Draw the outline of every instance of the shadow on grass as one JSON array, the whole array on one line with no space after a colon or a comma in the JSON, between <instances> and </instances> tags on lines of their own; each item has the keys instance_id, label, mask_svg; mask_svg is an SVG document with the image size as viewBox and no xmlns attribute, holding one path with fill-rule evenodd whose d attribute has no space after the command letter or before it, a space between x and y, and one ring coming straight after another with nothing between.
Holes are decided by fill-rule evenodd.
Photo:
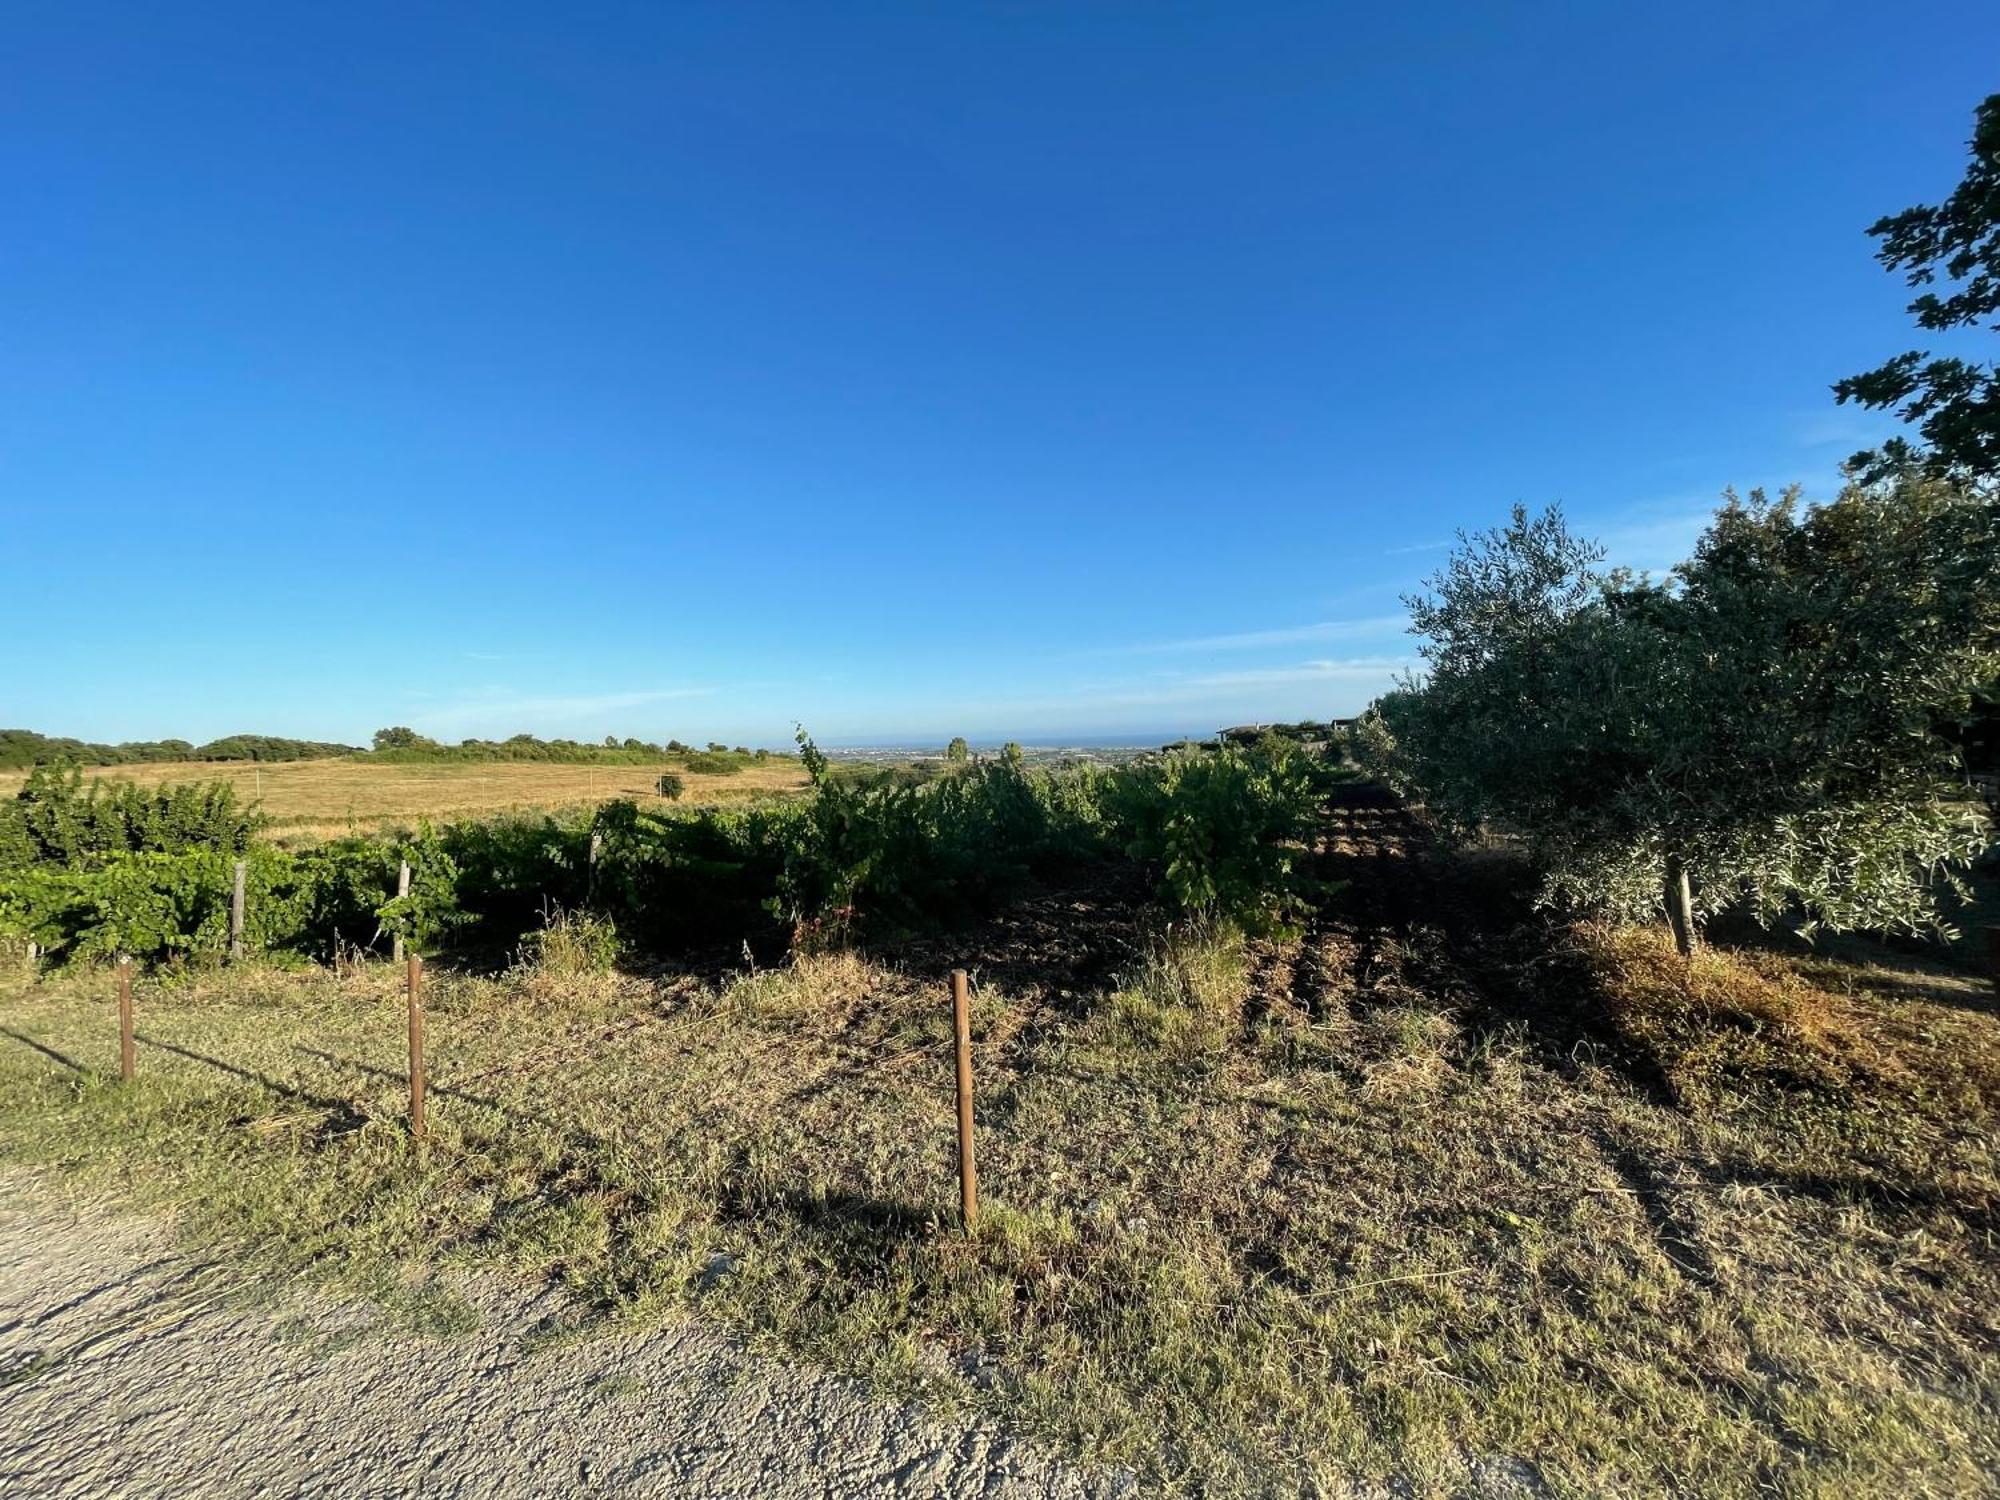
<instances>
[{"instance_id":1,"label":"shadow on grass","mask_svg":"<svg viewBox=\"0 0 2000 1500\"><path fill-rule=\"evenodd\" d=\"M1775 954L1789 959L1843 963L1864 971L1863 982L1869 991L1894 999L1925 1002L1974 1013L2000 1014L2000 994L1982 967L1983 928L1968 929L1954 945L1935 940L1850 933L1827 934L1810 941L1788 930L1768 928L1733 914L1712 921L1708 935L1714 941L1743 949Z\"/></svg>"},{"instance_id":2,"label":"shadow on grass","mask_svg":"<svg viewBox=\"0 0 2000 1500\"><path fill-rule=\"evenodd\" d=\"M1737 1183L1817 1200L1831 1206L1858 1204L1883 1221L1909 1226L1920 1222L1928 1213L1939 1212L1956 1219L1970 1232L1990 1239L2000 1232L2000 1203L1990 1193L1956 1191L1933 1182L1895 1182L1861 1172L1836 1173L1788 1170L1738 1162L1724 1164L1718 1169L1694 1168L1715 1184Z\"/></svg>"},{"instance_id":3,"label":"shadow on grass","mask_svg":"<svg viewBox=\"0 0 2000 1500\"><path fill-rule=\"evenodd\" d=\"M367 1121L350 1102L319 1094L273 1078L268 1075L168 1042L135 1032L134 1040L148 1047L173 1054L257 1085L273 1093L325 1111L330 1117L325 1128L329 1134L361 1128Z\"/></svg>"},{"instance_id":4,"label":"shadow on grass","mask_svg":"<svg viewBox=\"0 0 2000 1500\"><path fill-rule=\"evenodd\" d=\"M1359 1016L1387 999L1396 1004L1416 995L1472 1028L1519 1033L1554 1068L1568 1072L1585 1058L1614 1072L1653 1104L1676 1109L1680 1102L1661 1056L1621 1026L1600 976L1560 922L1534 906L1535 877L1523 859L1501 851L1460 852L1440 848L1422 823L1379 788L1352 788L1332 806L1336 847L1324 862L1331 877L1345 882L1317 917L1321 927L1348 935L1351 1007Z\"/></svg>"},{"instance_id":5,"label":"shadow on grass","mask_svg":"<svg viewBox=\"0 0 2000 1500\"><path fill-rule=\"evenodd\" d=\"M935 1226L933 1213L917 1206L874 1196L838 1191L823 1194L793 1191L780 1194L773 1206L810 1228L828 1232L852 1245L887 1246L894 1243L929 1237Z\"/></svg>"},{"instance_id":6,"label":"shadow on grass","mask_svg":"<svg viewBox=\"0 0 2000 1500\"><path fill-rule=\"evenodd\" d=\"M53 1061L78 1073L88 1073L88 1069L80 1062L23 1033L7 1027L0 1027L0 1033Z\"/></svg>"},{"instance_id":7,"label":"shadow on grass","mask_svg":"<svg viewBox=\"0 0 2000 1500\"><path fill-rule=\"evenodd\" d=\"M509 1105L492 1096L441 1083L427 1075L425 1085L426 1096L456 1100L488 1110L517 1125L530 1124L553 1130L582 1131L582 1127L569 1123L559 1122L548 1116ZM340 1056L320 1048L297 1046L296 1052L338 1069L345 1069L401 1087L407 1087L408 1073Z\"/></svg>"}]
</instances>

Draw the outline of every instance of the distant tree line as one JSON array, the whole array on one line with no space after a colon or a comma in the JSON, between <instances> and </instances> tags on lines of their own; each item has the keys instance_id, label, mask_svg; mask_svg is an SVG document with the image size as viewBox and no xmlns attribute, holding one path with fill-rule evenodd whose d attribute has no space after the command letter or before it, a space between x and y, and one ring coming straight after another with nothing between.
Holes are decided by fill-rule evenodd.
<instances>
[{"instance_id":1,"label":"distant tree line","mask_svg":"<svg viewBox=\"0 0 2000 1500\"><path fill-rule=\"evenodd\" d=\"M266 735L235 734L200 744L181 739L104 744L22 730L0 730L0 768L25 769L44 765L111 766L159 762L282 762L349 756L395 763L520 761L577 764L653 764L672 759L699 773L724 774L768 759L770 752L711 741L701 748L672 739L660 744L631 737L607 736L600 742L540 738L524 733L502 740L467 739L454 744L443 743L402 725L375 731L371 748Z\"/></svg>"},{"instance_id":2,"label":"distant tree line","mask_svg":"<svg viewBox=\"0 0 2000 1500\"><path fill-rule=\"evenodd\" d=\"M584 742L563 738L544 740L525 732L502 740L467 739L453 745L440 742L403 725L376 730L368 757L389 762L482 762L515 761L580 764L654 764L670 759L681 761L688 770L709 774L727 773L769 758L769 752L712 741L700 749L675 739L660 743L609 734L600 742Z\"/></svg>"},{"instance_id":3,"label":"distant tree line","mask_svg":"<svg viewBox=\"0 0 2000 1500\"><path fill-rule=\"evenodd\" d=\"M45 735L25 729L0 730L0 767L19 769L64 762L88 766L106 766L152 762L296 761L354 754L357 746L254 734L233 734L198 745L180 738L108 744Z\"/></svg>"}]
</instances>

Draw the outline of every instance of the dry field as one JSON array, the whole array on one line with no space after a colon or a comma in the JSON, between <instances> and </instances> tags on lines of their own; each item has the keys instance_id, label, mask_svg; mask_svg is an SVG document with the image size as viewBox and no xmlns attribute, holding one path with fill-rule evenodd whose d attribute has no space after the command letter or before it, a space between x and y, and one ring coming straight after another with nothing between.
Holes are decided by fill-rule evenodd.
<instances>
[{"instance_id":1,"label":"dry field","mask_svg":"<svg viewBox=\"0 0 2000 1500\"><path fill-rule=\"evenodd\" d=\"M644 804L660 802L654 783L662 771L675 770L686 782L682 803L734 801L803 789L807 778L796 760L787 758L725 776L681 772L677 765L574 765L528 762L401 764L340 758L280 763L155 763L86 769L85 775L154 785L193 781L227 781L247 800L260 802L277 836L316 838L423 817L435 820L513 810L595 803L629 797ZM26 772L0 772L0 796L11 795L25 778Z\"/></svg>"},{"instance_id":2,"label":"dry field","mask_svg":"<svg viewBox=\"0 0 2000 1500\"><path fill-rule=\"evenodd\" d=\"M1131 888L1047 891L954 936L743 971L595 973L561 940L499 977L432 971L430 1141L415 1148L403 1127L406 1019L393 970L241 970L147 977L138 992L138 1082L120 1087L112 994L103 971L0 975L0 1161L70 1190L158 1208L194 1243L232 1247L269 1271L358 1281L415 1329L475 1337L439 1272L473 1268L568 1287L599 1319L540 1340L670 1328L690 1308L764 1349L855 1374L940 1412L975 1409L1163 1494L1294 1497L1666 1494L1807 1499L1993 1494L2000 1485L2000 1017L1986 984L1964 967L1878 948L1870 960L1717 945L1689 968L1658 932L1566 925L1534 911L1507 861L1449 855L1394 801L1361 787L1337 800L1315 861L1329 894L1300 934L1273 942L1163 940ZM948 967L971 969L983 1225L971 1239L955 1232Z\"/></svg>"}]
</instances>

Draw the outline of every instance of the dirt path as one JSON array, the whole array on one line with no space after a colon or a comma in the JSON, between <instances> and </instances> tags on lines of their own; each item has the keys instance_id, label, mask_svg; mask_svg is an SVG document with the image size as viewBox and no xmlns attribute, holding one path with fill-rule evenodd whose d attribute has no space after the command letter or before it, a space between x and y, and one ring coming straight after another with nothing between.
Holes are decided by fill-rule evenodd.
<instances>
[{"instance_id":1,"label":"dirt path","mask_svg":"<svg viewBox=\"0 0 2000 1500\"><path fill-rule=\"evenodd\" d=\"M0 1496L765 1496L1080 1497L1119 1494L1121 1486L1079 1476L987 1427L940 1423L909 1407L872 1401L853 1383L747 1356L710 1330L688 1325L641 1336L560 1342L533 1353L533 1332L572 1311L560 1292L531 1296L494 1281L462 1286L482 1317L473 1333L431 1340L385 1329L371 1305L288 1289L257 1306L231 1295L241 1274L177 1254L163 1229L91 1207L63 1207L53 1188L0 1176Z\"/></svg>"}]
</instances>

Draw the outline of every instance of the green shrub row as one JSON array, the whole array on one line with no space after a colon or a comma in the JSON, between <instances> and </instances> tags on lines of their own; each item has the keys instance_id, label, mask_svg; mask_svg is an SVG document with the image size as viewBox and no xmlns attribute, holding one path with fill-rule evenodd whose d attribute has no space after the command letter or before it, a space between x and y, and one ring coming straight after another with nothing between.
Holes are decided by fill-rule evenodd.
<instances>
[{"instance_id":1,"label":"green shrub row","mask_svg":"<svg viewBox=\"0 0 2000 1500\"><path fill-rule=\"evenodd\" d=\"M342 949L382 950L399 935L418 947L510 952L554 907L606 916L627 944L660 953L821 944L949 927L976 917L1031 882L1069 879L1095 866L1123 864L1147 872L1169 912L1221 918L1252 929L1284 922L1299 895L1294 860L1318 797L1315 763L1286 745L1212 748L1113 767L1028 768L1013 760L970 762L925 783L839 777L803 735L800 748L814 788L806 798L729 807L646 809L622 800L586 813L515 815L341 839L293 852L256 840L255 821L226 788L83 788L73 773L39 773L0 813L0 938L33 943L55 959L123 952L154 962L205 961L225 953L234 863L247 860L247 943L256 950L326 960ZM410 894L395 895L398 864L412 867Z\"/></svg>"}]
</instances>

